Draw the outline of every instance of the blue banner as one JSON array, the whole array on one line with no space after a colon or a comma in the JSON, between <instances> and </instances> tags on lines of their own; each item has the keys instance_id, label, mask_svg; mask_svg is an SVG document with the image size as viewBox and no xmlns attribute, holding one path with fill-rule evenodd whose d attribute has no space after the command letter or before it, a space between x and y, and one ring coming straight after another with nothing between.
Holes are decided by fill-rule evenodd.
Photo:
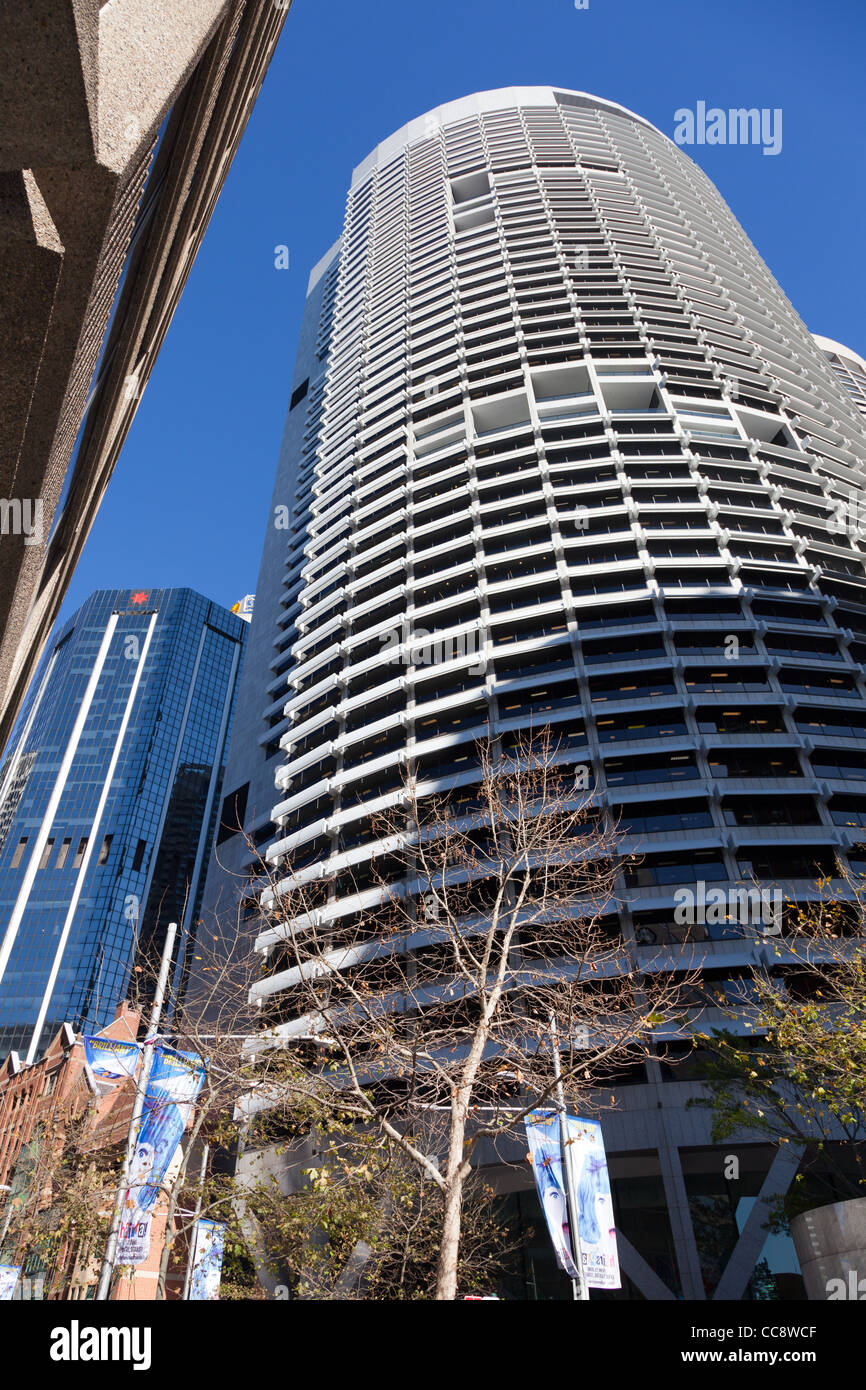
<instances>
[{"instance_id":1,"label":"blue banner","mask_svg":"<svg viewBox=\"0 0 866 1390\"><path fill-rule=\"evenodd\" d=\"M205 1065L200 1057L160 1045L155 1050L122 1216L115 1263L139 1265L149 1254L151 1218L161 1184L173 1160L196 1098L204 1081Z\"/></svg>"},{"instance_id":2,"label":"blue banner","mask_svg":"<svg viewBox=\"0 0 866 1390\"><path fill-rule=\"evenodd\" d=\"M0 1265L0 1301L7 1301L12 1300L15 1288L20 1274L21 1266L7 1265Z\"/></svg>"},{"instance_id":3,"label":"blue banner","mask_svg":"<svg viewBox=\"0 0 866 1390\"><path fill-rule=\"evenodd\" d=\"M225 1225L208 1220L200 1220L196 1223L192 1249L192 1273L189 1292L189 1301L218 1300L224 1247Z\"/></svg>"},{"instance_id":4,"label":"blue banner","mask_svg":"<svg viewBox=\"0 0 866 1390\"><path fill-rule=\"evenodd\" d=\"M559 1267L565 1274L574 1279L578 1277L572 1254L565 1184L563 1170L559 1114L553 1111L534 1111L524 1117L533 1171L539 1198L546 1220Z\"/></svg>"},{"instance_id":5,"label":"blue banner","mask_svg":"<svg viewBox=\"0 0 866 1390\"><path fill-rule=\"evenodd\" d=\"M135 1075L140 1053L140 1045L134 1041L126 1042L98 1036L84 1035L84 1042L86 1060L95 1078L99 1080L116 1082Z\"/></svg>"},{"instance_id":6,"label":"blue banner","mask_svg":"<svg viewBox=\"0 0 866 1390\"><path fill-rule=\"evenodd\" d=\"M567 1116L567 1129L573 1188L576 1194L582 1265L587 1286L591 1288L621 1288L616 1237L608 1170L600 1122Z\"/></svg>"},{"instance_id":7,"label":"blue banner","mask_svg":"<svg viewBox=\"0 0 866 1390\"><path fill-rule=\"evenodd\" d=\"M581 1262L586 1286L590 1288L620 1288L621 1284L609 1178L600 1122L566 1116L566 1127L570 1180L577 1207ZM571 1241L558 1111L535 1111L524 1118L537 1189L560 1268L571 1278L576 1277Z\"/></svg>"}]
</instances>

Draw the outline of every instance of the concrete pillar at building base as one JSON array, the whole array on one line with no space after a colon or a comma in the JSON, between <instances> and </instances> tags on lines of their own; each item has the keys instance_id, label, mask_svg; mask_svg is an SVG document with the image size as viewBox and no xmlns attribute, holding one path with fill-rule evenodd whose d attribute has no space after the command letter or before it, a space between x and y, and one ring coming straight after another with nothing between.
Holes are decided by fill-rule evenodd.
<instances>
[{"instance_id":1,"label":"concrete pillar at building base","mask_svg":"<svg viewBox=\"0 0 866 1390\"><path fill-rule=\"evenodd\" d=\"M825 1206L802 1214L791 1220L790 1227L802 1273L808 1299L813 1301L866 1300L866 1196Z\"/></svg>"}]
</instances>

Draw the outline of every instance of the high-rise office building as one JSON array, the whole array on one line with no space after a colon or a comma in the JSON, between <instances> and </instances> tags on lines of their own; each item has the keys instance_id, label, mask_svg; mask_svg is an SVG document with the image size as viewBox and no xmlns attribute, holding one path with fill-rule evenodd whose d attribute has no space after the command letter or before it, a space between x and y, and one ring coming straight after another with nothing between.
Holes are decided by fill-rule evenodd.
<instances>
[{"instance_id":1,"label":"high-rise office building","mask_svg":"<svg viewBox=\"0 0 866 1390\"><path fill-rule=\"evenodd\" d=\"M686 929L714 993L735 1000L763 942L756 926L737 918L679 924L677 890L742 889L756 879L803 903L839 859L866 870L866 554L845 510L866 464L865 424L832 368L711 182L667 136L621 106L583 94L536 86L487 92L437 108L390 136L354 171L341 240L312 274L228 765L219 857L227 870L256 873L245 839L301 876L335 873L323 923L368 907L377 891L370 863L383 854L370 815L397 802L407 769L422 793L478 779L474 740L492 735L507 750L520 731L549 724L623 832L620 931L638 952L668 952L674 969ZM730 1183L704 1111L685 1108L697 1087L659 1058L619 1088L617 1108L604 1118L627 1297L749 1297L756 1266L786 1297L800 1278L790 1244L766 1242L764 1202L787 1190L797 1165L767 1142L726 1146L738 1156L739 1182ZM291 1015L291 971L278 966L255 987L269 1010L287 1044L306 1024ZM533 1199L519 1160L496 1179L524 1212ZM208 910L232 896L232 880L214 867L205 896ZM531 1252L535 1288L555 1285L538 1241ZM266 955L277 943L277 931L258 938Z\"/></svg>"},{"instance_id":2,"label":"high-rise office building","mask_svg":"<svg viewBox=\"0 0 866 1390\"><path fill-rule=\"evenodd\" d=\"M278 41L291 2L255 0L60 0L56 3L0 6L0 176L3 212L0 241L0 524L0 746L7 742L197 254Z\"/></svg>"},{"instance_id":3,"label":"high-rise office building","mask_svg":"<svg viewBox=\"0 0 866 1390\"><path fill-rule=\"evenodd\" d=\"M851 349L831 339L813 334L816 343L828 359L836 375L845 389L853 398L860 412L866 416L866 360Z\"/></svg>"},{"instance_id":4,"label":"high-rise office building","mask_svg":"<svg viewBox=\"0 0 866 1390\"><path fill-rule=\"evenodd\" d=\"M64 1022L96 1030L110 1020L126 995L135 961L159 951L168 921L179 921L181 944L174 968L180 978L184 950L194 931L217 814L225 750L247 623L189 589L98 590L55 634L27 698L0 771L0 1047L33 1061Z\"/></svg>"}]
</instances>

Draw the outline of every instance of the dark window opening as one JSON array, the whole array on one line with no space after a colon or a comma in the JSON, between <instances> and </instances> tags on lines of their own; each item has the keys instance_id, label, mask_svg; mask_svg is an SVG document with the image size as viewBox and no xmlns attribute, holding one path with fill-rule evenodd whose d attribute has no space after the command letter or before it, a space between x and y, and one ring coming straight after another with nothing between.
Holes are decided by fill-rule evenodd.
<instances>
[{"instance_id":1,"label":"dark window opening","mask_svg":"<svg viewBox=\"0 0 866 1390\"><path fill-rule=\"evenodd\" d=\"M243 828L249 790L249 781L224 797L217 839L217 845L222 844Z\"/></svg>"},{"instance_id":2,"label":"dark window opening","mask_svg":"<svg viewBox=\"0 0 866 1390\"><path fill-rule=\"evenodd\" d=\"M290 404L289 411L293 410L306 396L309 388L309 376L293 391L290 400Z\"/></svg>"}]
</instances>

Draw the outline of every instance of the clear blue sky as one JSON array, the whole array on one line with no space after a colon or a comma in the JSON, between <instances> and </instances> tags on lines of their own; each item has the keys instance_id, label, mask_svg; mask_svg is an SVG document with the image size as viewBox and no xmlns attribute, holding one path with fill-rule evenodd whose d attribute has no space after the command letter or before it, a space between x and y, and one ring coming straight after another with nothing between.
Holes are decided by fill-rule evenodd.
<instances>
[{"instance_id":1,"label":"clear blue sky","mask_svg":"<svg viewBox=\"0 0 866 1390\"><path fill-rule=\"evenodd\" d=\"M589 9L576 11L573 0L353 0L294 0L273 62L68 594L65 616L96 587L187 585L229 606L255 583L309 269L339 235L350 170L386 135L429 108L478 90L510 85L548 84L583 90L623 103L672 135L676 108L696 106L783 108L783 147L779 156L764 156L758 146L689 149L716 184L810 328L866 353L866 297L863 250L866 216L866 126L863 115L865 0L590 0ZM274 269L274 246L289 246L290 269Z\"/></svg>"}]
</instances>

